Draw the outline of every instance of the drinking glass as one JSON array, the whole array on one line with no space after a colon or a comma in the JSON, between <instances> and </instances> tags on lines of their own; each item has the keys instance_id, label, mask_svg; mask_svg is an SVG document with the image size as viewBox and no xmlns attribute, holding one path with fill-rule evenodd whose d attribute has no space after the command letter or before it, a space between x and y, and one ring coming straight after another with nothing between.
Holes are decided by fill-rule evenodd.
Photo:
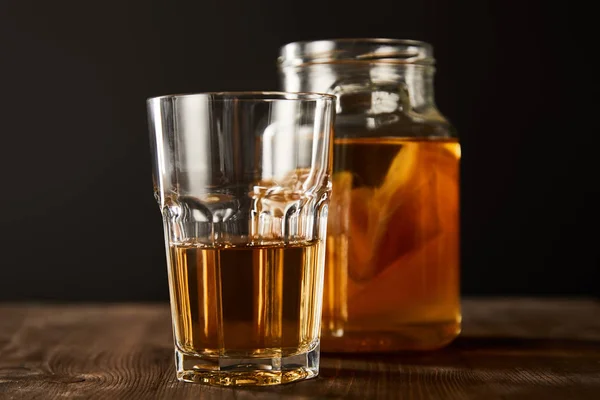
<instances>
[{"instance_id":1,"label":"drinking glass","mask_svg":"<svg viewBox=\"0 0 600 400\"><path fill-rule=\"evenodd\" d=\"M153 160L154 193L163 217L177 376L179 380L220 385L273 385L316 377L319 370L320 328L328 204L331 191L332 139L335 114L335 96L315 93L257 92L220 92L162 96L148 99L147 103Z\"/></svg>"}]
</instances>

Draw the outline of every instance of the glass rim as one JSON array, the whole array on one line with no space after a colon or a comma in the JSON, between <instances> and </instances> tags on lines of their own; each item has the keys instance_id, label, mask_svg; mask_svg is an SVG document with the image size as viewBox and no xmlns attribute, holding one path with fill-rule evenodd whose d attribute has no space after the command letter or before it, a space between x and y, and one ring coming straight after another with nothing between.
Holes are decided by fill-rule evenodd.
<instances>
[{"instance_id":1,"label":"glass rim","mask_svg":"<svg viewBox=\"0 0 600 400\"><path fill-rule=\"evenodd\" d=\"M277 91L209 91L207 92L197 92L170 94L150 97L146 99L146 103L163 100L186 98L204 98L213 101L229 101L233 100L242 101L253 101L257 102L266 101L297 101L306 102L324 100L334 101L337 97L331 94L318 92L299 92Z\"/></svg>"},{"instance_id":2,"label":"glass rim","mask_svg":"<svg viewBox=\"0 0 600 400\"><path fill-rule=\"evenodd\" d=\"M408 64L427 66L431 66L435 64L433 53L433 46L427 42L413 39L379 38L357 37L359 38L345 38L299 41L291 42L281 46L277 60L277 65L282 68L315 64L328 64L349 62L354 63L361 63L368 62L375 63Z\"/></svg>"}]
</instances>

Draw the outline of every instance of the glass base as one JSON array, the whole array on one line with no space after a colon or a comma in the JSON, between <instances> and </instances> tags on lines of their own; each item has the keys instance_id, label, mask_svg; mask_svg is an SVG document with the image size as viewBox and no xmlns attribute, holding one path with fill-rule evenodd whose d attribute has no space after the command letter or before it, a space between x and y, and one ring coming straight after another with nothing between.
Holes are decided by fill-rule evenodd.
<instances>
[{"instance_id":1,"label":"glass base","mask_svg":"<svg viewBox=\"0 0 600 400\"><path fill-rule=\"evenodd\" d=\"M285 357L251 358L221 357L185 354L176 348L175 353L177 376L178 380L188 382L222 386L263 386L276 385L308 379L316 377L319 371L319 343L309 351Z\"/></svg>"}]
</instances>

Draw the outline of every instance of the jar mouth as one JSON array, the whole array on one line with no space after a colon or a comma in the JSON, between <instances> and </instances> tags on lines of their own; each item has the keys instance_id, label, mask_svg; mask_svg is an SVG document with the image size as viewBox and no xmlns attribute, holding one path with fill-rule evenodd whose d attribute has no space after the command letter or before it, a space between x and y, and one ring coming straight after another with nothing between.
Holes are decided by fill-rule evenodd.
<instances>
[{"instance_id":1,"label":"jar mouth","mask_svg":"<svg viewBox=\"0 0 600 400\"><path fill-rule=\"evenodd\" d=\"M339 39L291 42L281 47L277 63L282 68L293 66L301 66L313 64L344 63L381 63L402 64L433 65L435 62L432 45L426 42L416 40L384 38L341 38Z\"/></svg>"}]
</instances>

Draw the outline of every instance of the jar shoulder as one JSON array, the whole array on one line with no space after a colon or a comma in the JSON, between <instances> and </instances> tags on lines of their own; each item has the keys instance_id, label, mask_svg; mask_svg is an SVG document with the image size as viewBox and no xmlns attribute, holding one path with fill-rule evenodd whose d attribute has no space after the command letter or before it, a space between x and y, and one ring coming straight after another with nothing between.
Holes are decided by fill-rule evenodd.
<instances>
[{"instance_id":1,"label":"jar shoulder","mask_svg":"<svg viewBox=\"0 0 600 400\"><path fill-rule=\"evenodd\" d=\"M368 112L358 113L341 113L336 116L336 137L398 137L438 139L458 139L458 134L455 128L445 115L440 112L434 105L426 108L407 111L399 110L387 113L379 113L373 114Z\"/></svg>"}]
</instances>

